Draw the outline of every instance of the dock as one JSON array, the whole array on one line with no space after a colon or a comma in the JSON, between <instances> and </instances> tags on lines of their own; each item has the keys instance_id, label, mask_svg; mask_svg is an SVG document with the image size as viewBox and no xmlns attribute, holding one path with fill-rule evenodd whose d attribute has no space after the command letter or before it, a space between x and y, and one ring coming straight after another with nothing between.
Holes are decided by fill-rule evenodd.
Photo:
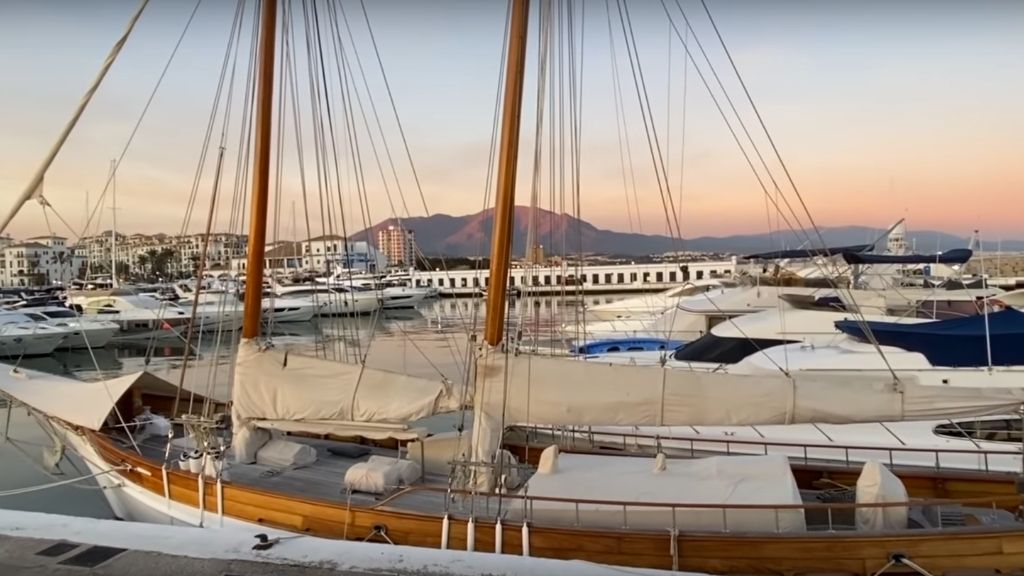
<instances>
[{"instance_id":1,"label":"dock","mask_svg":"<svg viewBox=\"0 0 1024 576\"><path fill-rule=\"evenodd\" d=\"M38 576L96 574L106 576L265 576L367 576L384 574L395 576L467 576L485 574L496 576L531 576L537 574L558 574L562 576L584 576L665 575L669 572L613 567L579 561L566 561L462 551L425 549L379 543L332 540L277 531L270 528L202 528L127 522L8 510L0 510L0 574ZM253 550L260 533L272 544L264 550Z\"/></svg>"}]
</instances>

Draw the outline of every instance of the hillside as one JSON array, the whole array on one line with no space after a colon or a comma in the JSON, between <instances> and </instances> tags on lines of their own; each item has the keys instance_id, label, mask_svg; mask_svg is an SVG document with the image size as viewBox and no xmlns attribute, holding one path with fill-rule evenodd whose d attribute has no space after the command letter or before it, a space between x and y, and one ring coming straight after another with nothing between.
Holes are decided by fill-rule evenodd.
<instances>
[{"instance_id":1,"label":"hillside","mask_svg":"<svg viewBox=\"0 0 1024 576\"><path fill-rule=\"evenodd\" d=\"M707 252L747 253L800 246L803 242L793 232L750 234L719 237L704 236L680 241L664 236L627 233L605 230L566 214L558 214L538 209L537 238L548 254L579 253L581 243L583 252L632 256L657 254L680 249ZM417 243L424 254L468 257L488 255L490 239L493 228L492 209L469 215L455 216L443 214L403 219L402 224L407 228L415 231ZM938 231L913 231L908 233L908 243L914 243L918 252L929 252L967 246L970 239ZM822 236L829 245L847 245L871 242L883 234L885 230L863 226L845 226L822 229ZM524 206L516 206L515 211L514 255L524 255L530 209ZM378 230L398 223L396 219L388 219L353 236L357 240L376 237ZM1024 250L1024 240L1003 240L1001 247L1003 251ZM985 251L996 251L995 242L986 242Z\"/></svg>"}]
</instances>

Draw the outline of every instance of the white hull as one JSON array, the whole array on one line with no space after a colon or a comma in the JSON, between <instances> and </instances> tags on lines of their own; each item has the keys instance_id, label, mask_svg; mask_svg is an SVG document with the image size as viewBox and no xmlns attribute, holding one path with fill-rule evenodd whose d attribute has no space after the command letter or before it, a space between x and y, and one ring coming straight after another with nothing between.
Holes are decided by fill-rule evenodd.
<instances>
[{"instance_id":1,"label":"white hull","mask_svg":"<svg viewBox=\"0 0 1024 576\"><path fill-rule=\"evenodd\" d=\"M353 300L350 296L338 295L326 300L320 299L319 301L322 305L319 312L319 316L329 316L371 314L381 308L381 304L376 297L370 298L360 297Z\"/></svg>"},{"instance_id":2,"label":"white hull","mask_svg":"<svg viewBox=\"0 0 1024 576\"><path fill-rule=\"evenodd\" d=\"M387 288L382 291L383 304L383 308L387 309L414 308L425 300L429 294L425 289L407 288Z\"/></svg>"},{"instance_id":3,"label":"white hull","mask_svg":"<svg viewBox=\"0 0 1024 576\"><path fill-rule=\"evenodd\" d=\"M277 323L300 322L309 322L317 313L319 308L310 303L306 303L298 305L288 304L286 305L275 302L274 309L264 308L263 315L263 320L266 322L271 321Z\"/></svg>"},{"instance_id":4,"label":"white hull","mask_svg":"<svg viewBox=\"0 0 1024 576\"><path fill-rule=\"evenodd\" d=\"M216 510L200 512L198 508L181 504L157 495L134 483L117 472L97 476L96 480L113 512L117 518L128 521L170 525L217 527L258 528L261 532L284 534L273 529L223 516L218 515ZM83 460L92 473L96 474L110 469L84 437L54 422L54 428L69 448Z\"/></svg>"},{"instance_id":5,"label":"white hull","mask_svg":"<svg viewBox=\"0 0 1024 576\"><path fill-rule=\"evenodd\" d=\"M119 332L119 328L115 326L110 327L87 327L83 328L67 327L68 330L72 330L65 341L58 347L62 349L76 349L101 348L107 345Z\"/></svg>"},{"instance_id":6,"label":"white hull","mask_svg":"<svg viewBox=\"0 0 1024 576\"><path fill-rule=\"evenodd\" d=\"M65 333L17 333L13 334L0 334L0 356L8 358L16 358L22 356L48 355L61 345L65 337Z\"/></svg>"}]
</instances>

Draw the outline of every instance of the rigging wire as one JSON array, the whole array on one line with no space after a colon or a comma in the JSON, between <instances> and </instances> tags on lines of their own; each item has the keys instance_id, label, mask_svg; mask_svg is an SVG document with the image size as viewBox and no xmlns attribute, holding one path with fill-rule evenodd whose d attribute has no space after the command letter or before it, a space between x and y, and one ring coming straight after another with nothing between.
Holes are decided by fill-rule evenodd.
<instances>
[{"instance_id":1,"label":"rigging wire","mask_svg":"<svg viewBox=\"0 0 1024 576\"><path fill-rule=\"evenodd\" d=\"M674 201L672 197L659 141L644 77L637 46L628 4L622 0L616 0L620 23L624 38L636 93L640 105L642 118L659 194L665 214L668 235L675 240L682 236L675 218Z\"/></svg>"},{"instance_id":2,"label":"rigging wire","mask_svg":"<svg viewBox=\"0 0 1024 576\"><path fill-rule=\"evenodd\" d=\"M705 0L700 0L710 22L736 76L765 136L797 199L813 230L827 255L831 256L820 229L817 225L784 160L742 76L712 16ZM873 333L863 314L854 305L854 315L862 329L872 345L878 353L895 381L899 381L899 378ZM799 224L799 219L786 198L777 185L774 178L769 170L769 174L776 189L776 193L782 196L787 206L793 214ZM691 27L678 0L674 0L688 27ZM855 304L851 287L847 292L850 299ZM835 290L842 291L841 287L833 283ZM668 12L665 0L661 0L667 14ZM717 74L712 66L712 71L717 79ZM726 96L731 106L731 100L726 92ZM755 145L755 150L760 158L760 153ZM827 278L831 279L827 272L823 270ZM745 124L741 123L746 133Z\"/></svg>"}]
</instances>

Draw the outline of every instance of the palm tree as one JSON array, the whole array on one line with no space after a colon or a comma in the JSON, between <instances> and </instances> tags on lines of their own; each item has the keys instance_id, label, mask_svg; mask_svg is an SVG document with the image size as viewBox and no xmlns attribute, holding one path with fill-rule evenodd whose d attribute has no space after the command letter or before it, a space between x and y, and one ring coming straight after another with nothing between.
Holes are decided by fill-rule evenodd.
<instances>
[{"instance_id":1,"label":"palm tree","mask_svg":"<svg viewBox=\"0 0 1024 576\"><path fill-rule=\"evenodd\" d=\"M160 249L154 261L154 275L163 278L167 277L168 275L169 264L175 259L177 252L172 248L167 247Z\"/></svg>"},{"instance_id":2,"label":"palm tree","mask_svg":"<svg viewBox=\"0 0 1024 576\"><path fill-rule=\"evenodd\" d=\"M148 277L147 273L150 261L150 256L144 253L142 254L138 254L136 258L140 277Z\"/></svg>"},{"instance_id":3,"label":"palm tree","mask_svg":"<svg viewBox=\"0 0 1024 576\"><path fill-rule=\"evenodd\" d=\"M149 264L149 276L154 279L157 276L156 271L157 258L159 254L158 250L154 248L149 248L146 252L147 259Z\"/></svg>"}]
</instances>

